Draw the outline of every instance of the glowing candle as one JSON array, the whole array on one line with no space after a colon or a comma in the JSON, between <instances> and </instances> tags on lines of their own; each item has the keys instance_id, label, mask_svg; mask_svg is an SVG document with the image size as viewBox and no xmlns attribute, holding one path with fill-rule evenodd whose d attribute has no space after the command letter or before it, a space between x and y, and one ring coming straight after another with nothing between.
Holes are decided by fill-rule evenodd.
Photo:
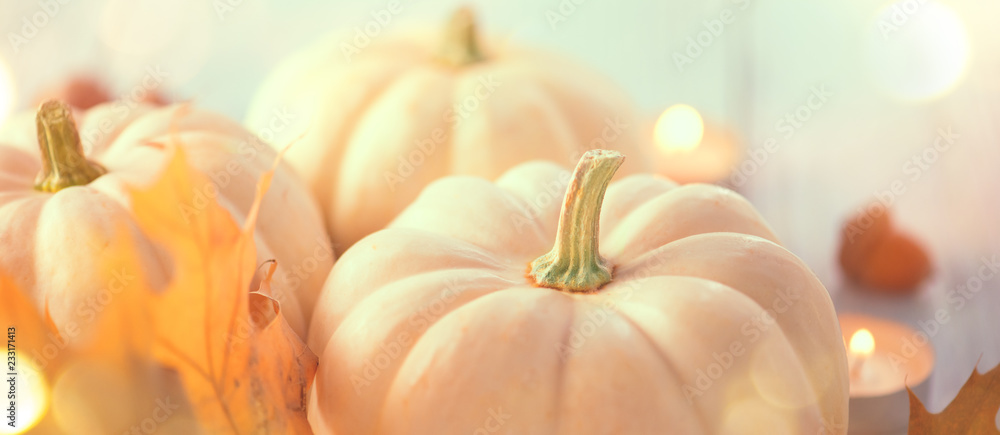
<instances>
[{"instance_id":1,"label":"glowing candle","mask_svg":"<svg viewBox=\"0 0 1000 435\"><path fill-rule=\"evenodd\" d=\"M738 162L741 153L739 144L734 135L710 124L706 125L700 113L691 106L680 104L669 107L663 112L655 123L653 134L657 156L657 167L658 171L676 181L682 183L705 182L709 183L723 180Z\"/></svg>"},{"instance_id":2,"label":"glowing candle","mask_svg":"<svg viewBox=\"0 0 1000 435\"><path fill-rule=\"evenodd\" d=\"M844 339L847 345L850 386L850 416L848 432L852 434L881 433L905 428L908 424L909 400L905 387L909 386L917 395L926 398L927 382L934 365L934 354L932 346L926 335L901 324L884 319L852 314L841 314L839 318Z\"/></svg>"},{"instance_id":3,"label":"glowing candle","mask_svg":"<svg viewBox=\"0 0 1000 435\"><path fill-rule=\"evenodd\" d=\"M852 381L860 376L860 372L865 360L873 354L875 349L874 337L869 330L865 328L861 328L852 335L848 349L848 357L850 373L850 377Z\"/></svg>"}]
</instances>

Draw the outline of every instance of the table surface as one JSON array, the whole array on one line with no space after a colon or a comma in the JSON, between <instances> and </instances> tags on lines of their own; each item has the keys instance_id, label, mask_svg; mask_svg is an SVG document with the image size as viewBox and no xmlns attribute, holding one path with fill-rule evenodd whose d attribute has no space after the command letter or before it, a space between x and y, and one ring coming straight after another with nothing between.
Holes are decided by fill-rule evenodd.
<instances>
[{"instance_id":1,"label":"table surface","mask_svg":"<svg viewBox=\"0 0 1000 435\"><path fill-rule=\"evenodd\" d=\"M913 141L881 142L876 138L860 138L854 133L865 119L863 114L855 118L834 115L813 120L767 160L745 185L736 188L755 204L788 248L804 259L826 285L839 313L856 312L895 320L930 334L937 361L930 378L928 397L920 397L931 412L939 412L951 401L977 365L982 372L1000 364L1000 280L990 276L976 279L982 264L1000 259L1000 246L997 242L997 170L983 168L998 161L996 137L976 119L953 120L953 127L964 133L952 149L943 154L919 177L900 176L899 166L932 144L938 125L914 125ZM858 207L876 200L876 193L885 191L897 179L906 184L906 192L892 200L894 219L901 228L921 240L933 256L934 274L912 297L885 296L862 291L842 277L836 259L841 225ZM940 309L948 313L948 320L939 324L933 320ZM989 115L997 113L993 102ZM957 303L954 298L961 297L966 303Z\"/></svg>"}]
</instances>

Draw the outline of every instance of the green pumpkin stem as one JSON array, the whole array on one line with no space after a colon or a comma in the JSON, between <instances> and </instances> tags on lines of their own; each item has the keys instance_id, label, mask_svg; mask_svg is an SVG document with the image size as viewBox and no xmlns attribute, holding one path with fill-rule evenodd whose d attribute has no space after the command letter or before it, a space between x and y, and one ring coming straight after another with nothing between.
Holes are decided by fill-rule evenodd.
<instances>
[{"instance_id":1,"label":"green pumpkin stem","mask_svg":"<svg viewBox=\"0 0 1000 435\"><path fill-rule=\"evenodd\" d=\"M72 114L72 110L66 103L56 100L48 100L39 107L36 118L37 135L42 157L42 169L35 180L35 189L44 192L54 193L68 187L88 184L107 172L103 167L85 158L82 145Z\"/></svg>"},{"instance_id":2,"label":"green pumpkin stem","mask_svg":"<svg viewBox=\"0 0 1000 435\"><path fill-rule=\"evenodd\" d=\"M470 8L462 7L453 14L446 28L440 49L439 56L446 63L455 67L459 67L482 61L486 59L480 48L478 39L477 28L474 14Z\"/></svg>"},{"instance_id":3,"label":"green pumpkin stem","mask_svg":"<svg viewBox=\"0 0 1000 435\"><path fill-rule=\"evenodd\" d=\"M603 200L609 183L625 158L620 152L603 150L591 150L584 154L575 170L562 205L555 244L552 250L531 262L528 275L534 279L537 285L566 291L583 293L595 291L612 280L612 266L599 254L599 222Z\"/></svg>"}]
</instances>

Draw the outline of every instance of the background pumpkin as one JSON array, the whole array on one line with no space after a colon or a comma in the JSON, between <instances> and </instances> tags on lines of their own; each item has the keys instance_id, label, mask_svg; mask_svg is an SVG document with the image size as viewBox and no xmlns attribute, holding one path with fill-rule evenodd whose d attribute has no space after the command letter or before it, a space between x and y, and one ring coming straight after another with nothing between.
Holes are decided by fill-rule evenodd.
<instances>
[{"instance_id":1,"label":"background pumpkin","mask_svg":"<svg viewBox=\"0 0 1000 435\"><path fill-rule=\"evenodd\" d=\"M362 237L384 227L432 181L444 175L474 175L492 179L519 163L540 158L572 167L586 149L613 148L637 157L640 129L626 97L605 78L552 53L532 51L493 39L480 44L470 10L462 9L455 14L443 35L439 32L417 32L378 36L367 46L357 46L337 35L287 59L267 80L248 109L247 126L279 146L306 131L304 138L287 153L287 160L308 181L319 202L336 249L341 252ZM275 111L286 111L296 116L290 128L274 132ZM636 171L645 159L636 158Z\"/></svg>"},{"instance_id":2,"label":"background pumpkin","mask_svg":"<svg viewBox=\"0 0 1000 435\"><path fill-rule=\"evenodd\" d=\"M8 121L0 133L0 273L14 277L16 285L28 293L38 307L47 310L59 331L70 338L78 334L112 301L113 295L130 286L139 274L135 271L119 271L110 283L104 277L102 254L127 243L144 265L143 275L153 288L162 288L171 275L171 259L139 232L130 213L129 186L145 186L154 181L172 153L170 143L180 143L194 168L213 180L212 185L197 186L206 201L218 201L241 223L254 200L257 178L272 165L277 154L234 122L220 115L177 105L164 108L140 105L129 111L122 111L123 105L105 104L80 113L79 134L69 105L55 101L42 104L36 121L35 113L24 113ZM277 258L279 271L275 278L288 293L277 296L288 321L301 336L305 336L314 302L334 258L315 202L288 167L280 165L258 216L255 237L259 261ZM38 141L44 140L52 150L43 158ZM36 177L44 170L50 176L36 189ZM188 214L202 211L177 208L178 213Z\"/></svg>"},{"instance_id":3,"label":"background pumpkin","mask_svg":"<svg viewBox=\"0 0 1000 435\"><path fill-rule=\"evenodd\" d=\"M495 183L468 177L449 177L434 183L386 229L363 239L344 254L332 270L314 314L309 343L321 359L310 405L310 422L316 433L474 433L493 417L504 433L532 434L675 433L846 433L848 397L847 362L835 311L824 287L802 261L778 244L771 230L743 197L720 187L695 184L681 186L651 175L636 175L607 186L622 157L615 152L587 152L572 177L554 164L535 162L514 167ZM561 210L557 190L570 184Z\"/></svg>"},{"instance_id":4,"label":"background pumpkin","mask_svg":"<svg viewBox=\"0 0 1000 435\"><path fill-rule=\"evenodd\" d=\"M110 102L116 100L103 80L94 75L79 74L68 76L44 88L34 99L36 105L40 105L46 101L54 99L62 101L77 109L89 109L99 104ZM155 89L146 89L137 101L156 106L163 106L169 103L167 98ZM129 104L124 101L116 101L120 104Z\"/></svg>"}]
</instances>

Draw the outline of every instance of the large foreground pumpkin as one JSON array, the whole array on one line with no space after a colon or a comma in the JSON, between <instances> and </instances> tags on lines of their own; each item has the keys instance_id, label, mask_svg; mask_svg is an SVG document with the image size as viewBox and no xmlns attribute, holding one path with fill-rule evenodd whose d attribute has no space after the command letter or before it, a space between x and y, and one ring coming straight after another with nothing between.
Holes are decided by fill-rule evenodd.
<instances>
[{"instance_id":1,"label":"large foreground pumpkin","mask_svg":"<svg viewBox=\"0 0 1000 435\"><path fill-rule=\"evenodd\" d=\"M845 434L849 390L846 357L833 305L822 284L800 260L777 243L772 232L746 200L726 189L698 184L683 186L649 175L636 175L608 185L623 157L615 152L593 151L585 154L573 176L551 163L528 163L510 170L494 184L472 177L449 177L433 184L387 228L366 238L347 251L330 274L313 319L309 344L322 357L309 408L311 426L319 434L446 434L469 433L549 434ZM557 198L566 191L561 210Z\"/></svg>"},{"instance_id":2,"label":"large foreground pumpkin","mask_svg":"<svg viewBox=\"0 0 1000 435\"><path fill-rule=\"evenodd\" d=\"M207 208L209 201L217 201L242 223L254 199L258 179L273 163L277 154L235 123L220 115L177 106L160 109L141 105L129 111L121 111L122 105L104 104L82 113L79 129L67 104L51 101L43 104L36 115L29 112L11 120L0 133L0 275L12 276L17 286L28 293L40 310L47 310L60 332L69 339L86 330L119 293L136 284L137 276L144 276L152 287L161 290L172 275L172 260L144 236L135 225L127 188L145 186L157 179L170 155L168 141L182 145L193 166L213 181L194 193ZM279 270L277 280L288 292L278 296L284 314L297 333L305 337L313 304L334 259L316 204L288 167L279 165L260 211L255 234L259 262L277 258ZM145 271L114 271L114 279L107 281L101 257L128 242ZM188 217L205 211L177 206L175 212Z\"/></svg>"},{"instance_id":3,"label":"large foreground pumpkin","mask_svg":"<svg viewBox=\"0 0 1000 435\"><path fill-rule=\"evenodd\" d=\"M278 146L306 132L305 136L285 157L309 183L323 211L338 253L368 234L385 227L429 182L446 175L473 175L493 179L519 163L535 159L552 161L571 168L586 149L613 148L637 157L640 130L626 97L603 77L551 53L537 52L491 40L479 42L470 10L462 9L455 15L444 35L416 33L372 37L370 44L333 37L285 61L266 82L249 108L247 126ZM293 118L290 127L282 127L282 119ZM636 170L645 159L637 158Z\"/></svg>"}]
</instances>

